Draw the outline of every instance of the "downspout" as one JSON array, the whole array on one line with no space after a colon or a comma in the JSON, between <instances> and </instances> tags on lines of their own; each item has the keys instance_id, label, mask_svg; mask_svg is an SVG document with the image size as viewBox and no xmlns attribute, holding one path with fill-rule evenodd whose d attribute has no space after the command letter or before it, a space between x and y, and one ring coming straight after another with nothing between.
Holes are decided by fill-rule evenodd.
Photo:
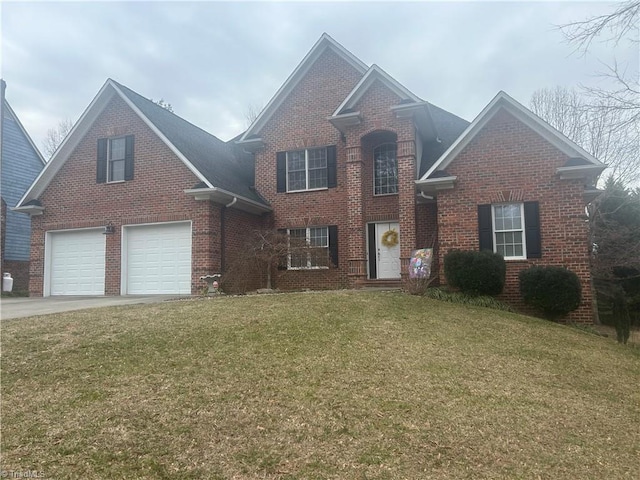
<instances>
[{"instance_id":1,"label":"downspout","mask_svg":"<svg viewBox=\"0 0 640 480\"><path fill-rule=\"evenodd\" d=\"M237 197L234 197L232 201L221 208L220 229L220 249L221 273L225 273L226 269L226 257L225 253L226 237L226 224L225 220L227 208L232 207L237 201Z\"/></svg>"}]
</instances>

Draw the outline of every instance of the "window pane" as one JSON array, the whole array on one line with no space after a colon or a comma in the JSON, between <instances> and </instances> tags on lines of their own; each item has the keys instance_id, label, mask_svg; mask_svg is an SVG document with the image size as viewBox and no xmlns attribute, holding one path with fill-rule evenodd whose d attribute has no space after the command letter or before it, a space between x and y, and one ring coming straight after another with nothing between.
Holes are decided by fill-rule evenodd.
<instances>
[{"instance_id":1,"label":"window pane","mask_svg":"<svg viewBox=\"0 0 640 480\"><path fill-rule=\"evenodd\" d=\"M288 177L288 190L292 191L295 190L304 190L306 187L306 175L304 170L302 171L297 171L289 172Z\"/></svg>"},{"instance_id":2,"label":"window pane","mask_svg":"<svg viewBox=\"0 0 640 480\"><path fill-rule=\"evenodd\" d=\"M328 227L313 227L308 230L310 230L310 236L309 241L311 246L318 247L328 247Z\"/></svg>"},{"instance_id":3,"label":"window pane","mask_svg":"<svg viewBox=\"0 0 640 480\"><path fill-rule=\"evenodd\" d=\"M515 245L515 256L523 256L523 249L522 245Z\"/></svg>"},{"instance_id":4,"label":"window pane","mask_svg":"<svg viewBox=\"0 0 640 480\"><path fill-rule=\"evenodd\" d=\"M306 244L306 229L289 229L290 247L291 252L290 257L290 268L307 268L307 255L306 251L302 251Z\"/></svg>"},{"instance_id":5,"label":"window pane","mask_svg":"<svg viewBox=\"0 0 640 480\"><path fill-rule=\"evenodd\" d=\"M398 174L397 171L396 144L384 144L375 148L373 153L374 159L374 194L378 195L383 194L397 193Z\"/></svg>"},{"instance_id":6,"label":"window pane","mask_svg":"<svg viewBox=\"0 0 640 480\"><path fill-rule=\"evenodd\" d=\"M308 163L309 169L322 168L327 168L326 153L326 148L321 148L319 149L314 149L308 150Z\"/></svg>"},{"instance_id":7,"label":"window pane","mask_svg":"<svg viewBox=\"0 0 640 480\"><path fill-rule=\"evenodd\" d=\"M109 158L112 160L123 160L125 157L125 138L118 138L110 140L110 153Z\"/></svg>"},{"instance_id":8,"label":"window pane","mask_svg":"<svg viewBox=\"0 0 640 480\"><path fill-rule=\"evenodd\" d=\"M327 188L327 171L326 167L319 169L310 169L309 174L309 189L318 188Z\"/></svg>"},{"instance_id":9,"label":"window pane","mask_svg":"<svg viewBox=\"0 0 640 480\"><path fill-rule=\"evenodd\" d=\"M287 166L289 172L294 171L305 170L305 154L304 150L300 151L287 152L287 160L288 164Z\"/></svg>"},{"instance_id":10,"label":"window pane","mask_svg":"<svg viewBox=\"0 0 640 480\"><path fill-rule=\"evenodd\" d=\"M116 161L109 161L109 181L120 181L124 180L125 163L124 160L120 160Z\"/></svg>"}]
</instances>

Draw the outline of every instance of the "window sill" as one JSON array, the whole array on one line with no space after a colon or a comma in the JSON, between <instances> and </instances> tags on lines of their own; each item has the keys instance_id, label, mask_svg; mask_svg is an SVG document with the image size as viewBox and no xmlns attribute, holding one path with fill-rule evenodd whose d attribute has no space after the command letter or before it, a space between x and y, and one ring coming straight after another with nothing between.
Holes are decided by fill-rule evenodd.
<instances>
[{"instance_id":1,"label":"window sill","mask_svg":"<svg viewBox=\"0 0 640 480\"><path fill-rule=\"evenodd\" d=\"M373 193L374 198L381 197L398 196L399 194L397 191L396 193L378 194Z\"/></svg>"},{"instance_id":2,"label":"window sill","mask_svg":"<svg viewBox=\"0 0 640 480\"><path fill-rule=\"evenodd\" d=\"M104 182L107 184L119 184L126 183L126 180L119 180L117 181L110 181Z\"/></svg>"},{"instance_id":3,"label":"window sill","mask_svg":"<svg viewBox=\"0 0 640 480\"><path fill-rule=\"evenodd\" d=\"M326 266L321 266L319 267L288 267L287 270L290 271L310 271L327 270L330 268Z\"/></svg>"},{"instance_id":4,"label":"window sill","mask_svg":"<svg viewBox=\"0 0 640 480\"><path fill-rule=\"evenodd\" d=\"M286 191L285 193L289 194L290 193L298 193L315 192L329 190L329 188L327 187L321 187L323 188L308 189L302 190Z\"/></svg>"}]
</instances>

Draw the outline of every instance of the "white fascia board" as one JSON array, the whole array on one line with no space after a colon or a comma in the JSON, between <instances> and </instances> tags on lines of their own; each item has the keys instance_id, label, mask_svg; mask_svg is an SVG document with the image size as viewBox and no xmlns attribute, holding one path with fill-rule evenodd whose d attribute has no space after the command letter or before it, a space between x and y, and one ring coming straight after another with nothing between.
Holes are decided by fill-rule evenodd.
<instances>
[{"instance_id":1,"label":"white fascia board","mask_svg":"<svg viewBox=\"0 0 640 480\"><path fill-rule=\"evenodd\" d=\"M604 165L580 165L576 166L560 167L555 170L561 179L573 179L582 178L594 175L599 175L607 167Z\"/></svg>"},{"instance_id":2,"label":"white fascia board","mask_svg":"<svg viewBox=\"0 0 640 480\"><path fill-rule=\"evenodd\" d=\"M458 138L441 156L434 164L420 179L426 179L436 170L445 169L451 162L471 141L475 136L502 107L504 109L533 130L561 151L571 157L581 157L593 164L605 168L603 164L579 146L570 140L501 90L494 98L482 111Z\"/></svg>"},{"instance_id":3,"label":"white fascia board","mask_svg":"<svg viewBox=\"0 0 640 480\"><path fill-rule=\"evenodd\" d=\"M68 157L78 144L87 132L100 113L116 92L114 90L109 80L107 80L65 138L55 151L52 157L46 164L29 188L18 203L18 207L31 200L37 199L44 191L48 185L66 161Z\"/></svg>"},{"instance_id":4,"label":"white fascia board","mask_svg":"<svg viewBox=\"0 0 640 480\"><path fill-rule=\"evenodd\" d=\"M32 205L28 205L26 206L18 207L14 207L10 208L10 210L15 211L19 213L23 213L32 216L42 215L44 211L44 207L40 206Z\"/></svg>"},{"instance_id":5,"label":"white fascia board","mask_svg":"<svg viewBox=\"0 0 640 480\"><path fill-rule=\"evenodd\" d=\"M210 187L213 186L203 174L191 163L173 143L169 141L163 133L158 129L154 123L150 121L136 105L121 91L117 85L108 80L111 85L124 101L143 121L169 148L187 167L198 179Z\"/></svg>"},{"instance_id":6,"label":"white fascia board","mask_svg":"<svg viewBox=\"0 0 640 480\"><path fill-rule=\"evenodd\" d=\"M224 204L230 202L236 197L238 208L243 204L249 207L253 210L257 210L261 212L268 212L272 211L272 208L268 206L247 198L217 187L206 188L188 189L184 190L185 194L192 196L197 200L208 200L217 201Z\"/></svg>"},{"instance_id":7,"label":"white fascia board","mask_svg":"<svg viewBox=\"0 0 640 480\"><path fill-rule=\"evenodd\" d=\"M353 107L360 99L376 79L382 80L383 84L399 97L405 99L410 99L415 102L423 102L421 99L407 89L396 80L374 63L369 69L364 76L356 85L334 112L332 116L337 116L344 109Z\"/></svg>"},{"instance_id":8,"label":"white fascia board","mask_svg":"<svg viewBox=\"0 0 640 480\"><path fill-rule=\"evenodd\" d=\"M415 181L416 186L422 191L426 190L432 192L454 188L457 176L449 176L447 177L442 177L431 179L423 179Z\"/></svg>"},{"instance_id":9,"label":"white fascia board","mask_svg":"<svg viewBox=\"0 0 640 480\"><path fill-rule=\"evenodd\" d=\"M323 34L278 90L266 106L243 135L239 141L242 142L262 128L284 101L295 87L325 50L326 48L330 48L351 65L358 71L363 74L368 70L365 64L327 34Z\"/></svg>"}]
</instances>

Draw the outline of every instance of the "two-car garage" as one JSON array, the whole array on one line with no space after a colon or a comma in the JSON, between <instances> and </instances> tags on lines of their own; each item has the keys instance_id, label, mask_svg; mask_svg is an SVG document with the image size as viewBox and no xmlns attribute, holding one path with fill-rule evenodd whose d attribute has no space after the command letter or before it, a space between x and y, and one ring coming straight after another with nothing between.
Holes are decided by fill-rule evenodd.
<instances>
[{"instance_id":1,"label":"two-car garage","mask_svg":"<svg viewBox=\"0 0 640 480\"><path fill-rule=\"evenodd\" d=\"M120 262L114 262L120 265L120 294L191 294L191 222L170 222L152 224L123 226L121 234ZM117 255L117 247L106 240L113 233L106 233L104 228L68 230L47 232L45 243L45 295L105 295L105 286L107 247L111 254Z\"/></svg>"}]
</instances>

